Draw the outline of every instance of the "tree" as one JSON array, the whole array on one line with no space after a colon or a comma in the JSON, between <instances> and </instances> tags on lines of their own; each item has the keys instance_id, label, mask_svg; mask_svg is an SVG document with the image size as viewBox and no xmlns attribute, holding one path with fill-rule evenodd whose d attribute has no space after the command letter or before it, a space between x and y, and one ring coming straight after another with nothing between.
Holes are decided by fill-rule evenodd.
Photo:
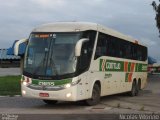
<instances>
[{"instance_id":1,"label":"tree","mask_svg":"<svg viewBox=\"0 0 160 120\"><path fill-rule=\"evenodd\" d=\"M151 5L152 5L154 10L155 10L156 14L155 20L156 20L157 27L159 31L160 34L160 3L158 6L154 0ZM160 0L159 0L159 1L160 1Z\"/></svg>"}]
</instances>

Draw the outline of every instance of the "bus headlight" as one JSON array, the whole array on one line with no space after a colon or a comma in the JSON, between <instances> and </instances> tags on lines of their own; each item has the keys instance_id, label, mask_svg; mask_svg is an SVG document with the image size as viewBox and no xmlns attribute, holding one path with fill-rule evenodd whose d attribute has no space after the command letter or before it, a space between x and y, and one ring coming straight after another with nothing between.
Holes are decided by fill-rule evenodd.
<instances>
[{"instance_id":1,"label":"bus headlight","mask_svg":"<svg viewBox=\"0 0 160 120\"><path fill-rule=\"evenodd\" d=\"M33 82L30 80L31 79L27 77L26 79L22 80L22 85L27 86Z\"/></svg>"},{"instance_id":2,"label":"bus headlight","mask_svg":"<svg viewBox=\"0 0 160 120\"><path fill-rule=\"evenodd\" d=\"M23 81L22 83L24 86L28 86L30 83L31 82Z\"/></svg>"},{"instance_id":3,"label":"bus headlight","mask_svg":"<svg viewBox=\"0 0 160 120\"><path fill-rule=\"evenodd\" d=\"M71 84L69 83L65 85L65 88L70 88L71 86Z\"/></svg>"},{"instance_id":4,"label":"bus headlight","mask_svg":"<svg viewBox=\"0 0 160 120\"><path fill-rule=\"evenodd\" d=\"M27 86L27 82L25 81L24 80L22 84L25 86Z\"/></svg>"},{"instance_id":5,"label":"bus headlight","mask_svg":"<svg viewBox=\"0 0 160 120\"><path fill-rule=\"evenodd\" d=\"M74 86L78 84L81 80L78 80L71 83L68 83L64 85L64 88L71 88L69 87Z\"/></svg>"},{"instance_id":6,"label":"bus headlight","mask_svg":"<svg viewBox=\"0 0 160 120\"><path fill-rule=\"evenodd\" d=\"M77 84L82 80L80 78L79 80L72 82L71 85L73 86Z\"/></svg>"}]
</instances>

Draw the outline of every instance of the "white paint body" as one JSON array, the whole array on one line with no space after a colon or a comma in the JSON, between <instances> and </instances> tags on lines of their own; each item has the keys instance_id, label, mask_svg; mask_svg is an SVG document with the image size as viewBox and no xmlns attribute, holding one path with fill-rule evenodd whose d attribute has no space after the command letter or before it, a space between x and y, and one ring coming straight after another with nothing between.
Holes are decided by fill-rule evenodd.
<instances>
[{"instance_id":1,"label":"white paint body","mask_svg":"<svg viewBox=\"0 0 160 120\"><path fill-rule=\"evenodd\" d=\"M22 84L22 91L26 91L26 94L21 94L25 97L28 97L42 99L56 100L69 101L75 101L87 99L91 98L92 94L92 90L94 85L97 80L100 81L101 87L101 96L103 96L131 91L132 86L132 82L125 82L125 76L126 72L122 71L123 72L116 72L104 71L106 72L99 71L99 60L102 59L106 59L118 61L124 61L138 63L147 64L147 60L143 62L141 61L131 60L118 58L103 56L95 60L94 59L98 36L98 34L97 33L95 45L94 46L92 58L89 70L84 73L83 73L77 77L72 78L72 81L81 80L79 84L70 87L62 90L54 91L49 91L37 90L31 89L26 86ZM94 30L98 32L96 33L100 32L126 40L126 41L135 42L135 40L130 37L110 29L94 23L73 22L59 22L61 23L46 24L38 27L33 30L33 32L73 32L77 31ZM137 79L135 80L141 79L141 88L144 88L147 82L147 72L133 72L132 80L133 79ZM39 93L49 93L50 96L46 98L40 97L39 98ZM113 77L105 78L105 74L111 74L112 76ZM72 93L71 97L67 98L66 95L68 93Z\"/></svg>"}]
</instances>

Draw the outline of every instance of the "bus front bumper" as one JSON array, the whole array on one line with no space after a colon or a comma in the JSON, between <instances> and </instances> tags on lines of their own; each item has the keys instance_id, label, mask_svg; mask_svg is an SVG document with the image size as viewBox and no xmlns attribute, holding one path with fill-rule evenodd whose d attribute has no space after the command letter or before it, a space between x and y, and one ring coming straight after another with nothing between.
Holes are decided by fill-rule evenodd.
<instances>
[{"instance_id":1,"label":"bus front bumper","mask_svg":"<svg viewBox=\"0 0 160 120\"><path fill-rule=\"evenodd\" d=\"M56 91L50 91L42 90L38 90L32 89L26 86L22 85L21 86L21 92L23 97L34 98L46 100L52 100L67 101L77 101L77 86L73 86L69 88L64 89Z\"/></svg>"}]
</instances>

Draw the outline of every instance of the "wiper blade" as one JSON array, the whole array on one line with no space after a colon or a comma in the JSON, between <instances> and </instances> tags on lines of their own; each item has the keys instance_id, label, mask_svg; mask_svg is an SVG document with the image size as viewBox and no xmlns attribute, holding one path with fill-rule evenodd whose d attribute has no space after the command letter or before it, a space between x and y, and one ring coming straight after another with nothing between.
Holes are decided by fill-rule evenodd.
<instances>
[{"instance_id":1,"label":"wiper blade","mask_svg":"<svg viewBox=\"0 0 160 120\"><path fill-rule=\"evenodd\" d=\"M50 51L52 51L50 55L50 62L49 66L51 66L53 68L54 72L57 77L59 76L58 71L56 67L55 63L53 59L53 51L54 43L53 43L56 38L55 37L54 35L53 38L51 40L50 47Z\"/></svg>"},{"instance_id":2,"label":"wiper blade","mask_svg":"<svg viewBox=\"0 0 160 120\"><path fill-rule=\"evenodd\" d=\"M46 59L44 58L38 65L38 67L36 67L33 73L34 76L39 70L42 65L44 68L44 63Z\"/></svg>"},{"instance_id":3,"label":"wiper blade","mask_svg":"<svg viewBox=\"0 0 160 120\"><path fill-rule=\"evenodd\" d=\"M60 75L58 73L58 72L57 68L53 59L51 55L50 62L50 64L53 69L56 76Z\"/></svg>"},{"instance_id":4,"label":"wiper blade","mask_svg":"<svg viewBox=\"0 0 160 120\"><path fill-rule=\"evenodd\" d=\"M45 64L47 54L46 50L45 52L44 59L39 63L37 68L35 69L33 73L34 75L38 72L40 67L43 66L43 69Z\"/></svg>"}]
</instances>

